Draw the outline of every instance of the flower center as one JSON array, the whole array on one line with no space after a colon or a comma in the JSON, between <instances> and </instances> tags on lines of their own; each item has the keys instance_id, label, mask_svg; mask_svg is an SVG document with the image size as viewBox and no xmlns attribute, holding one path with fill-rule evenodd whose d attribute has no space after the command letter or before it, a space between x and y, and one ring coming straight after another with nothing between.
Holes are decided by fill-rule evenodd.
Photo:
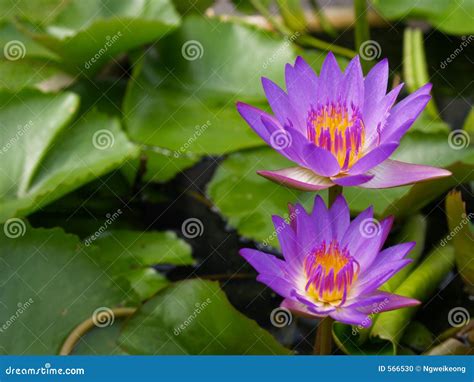
<instances>
[{"instance_id":1,"label":"flower center","mask_svg":"<svg viewBox=\"0 0 474 382\"><path fill-rule=\"evenodd\" d=\"M333 239L328 246L325 241L312 253L306 257L304 264L304 269L307 280L305 289L309 295L318 301L328 303L344 303L348 292L352 284L357 278L359 271L359 265L355 259L350 255L348 249L341 249L337 241Z\"/></svg>"},{"instance_id":2,"label":"flower center","mask_svg":"<svg viewBox=\"0 0 474 382\"><path fill-rule=\"evenodd\" d=\"M317 146L326 149L334 154L343 170L350 168L361 156L365 140L365 127L359 110L353 104L349 110L345 105L338 102L324 105L318 105L316 109L311 109L308 115L307 122L307 138Z\"/></svg>"}]
</instances>

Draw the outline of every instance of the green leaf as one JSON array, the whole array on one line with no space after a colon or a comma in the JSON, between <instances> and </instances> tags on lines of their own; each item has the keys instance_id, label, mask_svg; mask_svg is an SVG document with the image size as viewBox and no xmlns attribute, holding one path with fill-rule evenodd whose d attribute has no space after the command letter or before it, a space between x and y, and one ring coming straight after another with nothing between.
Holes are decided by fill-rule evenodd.
<instances>
[{"instance_id":1,"label":"green leaf","mask_svg":"<svg viewBox=\"0 0 474 382\"><path fill-rule=\"evenodd\" d=\"M123 282L112 281L95 262L93 258L84 252L84 248L75 236L66 234L59 229L34 229L19 220L11 220L1 227L0 244L0 301L0 322L5 323L0 329L0 346L6 354L52 354L57 353L65 338L79 323L92 316L95 310L102 307L112 308L129 301L136 300L136 296L124 294L127 287Z\"/></svg>"},{"instance_id":2,"label":"green leaf","mask_svg":"<svg viewBox=\"0 0 474 382\"><path fill-rule=\"evenodd\" d=\"M423 302L429 299L439 284L451 270L454 264L454 253L453 248L449 246L435 248L427 257L407 278L395 291L396 294L416 299ZM391 343L393 351L396 354L396 347L406 328L418 307L410 307L382 313L377 317L372 328L370 336Z\"/></svg>"},{"instance_id":3,"label":"green leaf","mask_svg":"<svg viewBox=\"0 0 474 382\"><path fill-rule=\"evenodd\" d=\"M435 339L433 334L426 326L416 320L410 323L405 331L403 336L400 341L402 345L408 346L410 349L414 349L419 353L421 353L428 349L433 344Z\"/></svg>"},{"instance_id":4,"label":"green leaf","mask_svg":"<svg viewBox=\"0 0 474 382\"><path fill-rule=\"evenodd\" d=\"M385 17L392 20L404 18L414 18L426 20L442 31L453 34L463 35L473 33L474 29L471 16L474 11L474 0L439 0L435 1L429 0L421 0L414 2L410 0L372 0L373 4L380 13Z\"/></svg>"},{"instance_id":5,"label":"green leaf","mask_svg":"<svg viewBox=\"0 0 474 382\"><path fill-rule=\"evenodd\" d=\"M158 293L155 297L143 305L136 314L132 316L125 326L120 339L121 345L126 351L132 354L214 354L268 354L272 355L283 354L290 354L290 351L281 346L270 334L261 328L257 324L240 313L231 305L217 283L196 279L176 283Z\"/></svg>"},{"instance_id":6,"label":"green leaf","mask_svg":"<svg viewBox=\"0 0 474 382\"><path fill-rule=\"evenodd\" d=\"M474 264L473 260L474 240L474 234L472 231L470 222L474 217L474 213L466 214L466 207L461 197L461 193L453 190L446 198L446 212L450 233L441 241L441 245L446 245L451 240L455 250L455 257L457 268L466 285L470 290L474 290Z\"/></svg>"},{"instance_id":7,"label":"green leaf","mask_svg":"<svg viewBox=\"0 0 474 382\"><path fill-rule=\"evenodd\" d=\"M173 0L173 3L177 11L182 15L187 15L193 13L203 14L214 2L214 0Z\"/></svg>"},{"instance_id":8,"label":"green leaf","mask_svg":"<svg viewBox=\"0 0 474 382\"><path fill-rule=\"evenodd\" d=\"M470 111L464 122L463 129L464 130L468 132L469 134L473 135L474 133L474 107L471 107Z\"/></svg>"},{"instance_id":9,"label":"green leaf","mask_svg":"<svg viewBox=\"0 0 474 382\"><path fill-rule=\"evenodd\" d=\"M93 111L83 116L72 125L65 128L77 108L78 100L74 94L66 93L55 95L48 95L32 91L25 91L18 93L0 92L0 120L3 127L0 131L1 141L5 143L0 152L1 159L0 164L0 221L4 221L13 216L24 215L36 210L91 180L119 166L125 161L138 154L136 147L129 142L121 130L119 121Z\"/></svg>"},{"instance_id":10,"label":"green leaf","mask_svg":"<svg viewBox=\"0 0 474 382\"><path fill-rule=\"evenodd\" d=\"M147 299L169 284L167 278L156 271L153 266L161 264L167 264L180 266L195 264L191 254L191 247L172 232L147 232L123 230L112 230L102 233L98 231L84 240L87 245L92 245L99 248L100 255L95 258L106 272L114 279L124 278L128 280L132 288L142 300ZM121 215L117 212L117 218Z\"/></svg>"},{"instance_id":11,"label":"green leaf","mask_svg":"<svg viewBox=\"0 0 474 382\"><path fill-rule=\"evenodd\" d=\"M283 83L284 65L296 56L288 43L252 27L239 23L188 17L177 31L161 41L157 51L151 50L136 69L125 99L124 112L127 130L132 139L145 145L165 148L181 155L190 153L217 155L264 144L260 138L249 128L237 112L235 105L236 100L266 103L259 79L263 75Z\"/></svg>"},{"instance_id":12,"label":"green leaf","mask_svg":"<svg viewBox=\"0 0 474 382\"><path fill-rule=\"evenodd\" d=\"M1 19L6 18L14 18L14 17L26 19L39 24L46 24L52 20L68 5L69 1L57 0L37 0L33 1L29 0L0 0L0 8L6 11L0 16Z\"/></svg>"},{"instance_id":13,"label":"green leaf","mask_svg":"<svg viewBox=\"0 0 474 382\"><path fill-rule=\"evenodd\" d=\"M168 182L178 174L197 163L200 159L200 157L195 155L176 155L168 150L154 148L156 149L143 149L139 160L135 161L130 165L123 168L124 173L130 181L134 180L138 171L140 171L141 161L145 161L145 172L143 175L143 181L147 182L162 183Z\"/></svg>"},{"instance_id":14,"label":"green leaf","mask_svg":"<svg viewBox=\"0 0 474 382\"><path fill-rule=\"evenodd\" d=\"M29 37L21 33L10 23L4 22L0 22L0 43L3 53L0 57L0 89L4 89L14 91L18 91L24 88L35 88L47 91L56 91L69 85L74 79L66 74L56 62L58 58L54 54L35 42Z\"/></svg>"},{"instance_id":15,"label":"green leaf","mask_svg":"<svg viewBox=\"0 0 474 382\"><path fill-rule=\"evenodd\" d=\"M92 75L104 64L118 54L161 38L179 25L179 17L170 0L145 0L137 3L129 0L112 2L107 0L71 0L65 8L49 23L40 30L31 28L29 34L37 41L56 53L70 70L79 71L83 74Z\"/></svg>"}]
</instances>

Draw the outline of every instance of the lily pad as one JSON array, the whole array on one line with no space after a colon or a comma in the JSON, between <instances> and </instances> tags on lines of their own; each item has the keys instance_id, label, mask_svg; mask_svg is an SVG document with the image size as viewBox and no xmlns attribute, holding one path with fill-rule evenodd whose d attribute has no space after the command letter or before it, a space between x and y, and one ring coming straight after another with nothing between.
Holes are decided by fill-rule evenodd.
<instances>
[{"instance_id":1,"label":"lily pad","mask_svg":"<svg viewBox=\"0 0 474 382\"><path fill-rule=\"evenodd\" d=\"M125 161L137 155L137 148L129 142L122 131L118 120L93 111L80 117L75 123L66 128L78 106L78 97L71 93L64 93L57 95L48 95L33 91L25 91L17 93L0 92L0 119L2 127L0 131L1 141L5 142L0 152L2 159L0 163L0 221L19 215L25 215L35 210L93 179L119 166Z\"/></svg>"},{"instance_id":2,"label":"lily pad","mask_svg":"<svg viewBox=\"0 0 474 382\"><path fill-rule=\"evenodd\" d=\"M51 22L44 25L39 31L37 27L29 29L29 34L37 41L56 53L70 70L79 71L84 75L94 74L105 63L118 54L158 39L170 32L179 25L180 19L170 0L146 0L139 2L127 0L123 1L93 0L70 0L67 5Z\"/></svg>"},{"instance_id":3,"label":"lily pad","mask_svg":"<svg viewBox=\"0 0 474 382\"><path fill-rule=\"evenodd\" d=\"M169 284L167 278L155 270L152 266L161 265L193 265L194 261L191 255L191 247L172 232L147 232L123 230L111 230L99 235L97 239L95 234L85 239L85 244L100 248L100 255L94 258L113 279L127 279L135 293L143 300L147 299Z\"/></svg>"},{"instance_id":4,"label":"lily pad","mask_svg":"<svg viewBox=\"0 0 474 382\"><path fill-rule=\"evenodd\" d=\"M65 338L79 323L92 316L97 308L112 308L129 301L136 300L136 296L123 293L127 288L125 281L114 281L104 273L102 268L96 264L92 257L86 255L77 237L65 233L59 229L33 229L20 219L4 224L0 237L0 301L0 321L5 324L0 331L0 342L6 354L52 354L57 353Z\"/></svg>"},{"instance_id":5,"label":"lily pad","mask_svg":"<svg viewBox=\"0 0 474 382\"><path fill-rule=\"evenodd\" d=\"M125 326L120 339L121 345L126 351L132 354L194 354L198 355L215 354L262 354L277 355L290 354L290 351L281 346L271 335L254 322L237 311L229 302L217 283L195 279L176 283L160 292L156 296L141 307L136 314L132 316Z\"/></svg>"},{"instance_id":6,"label":"lily pad","mask_svg":"<svg viewBox=\"0 0 474 382\"><path fill-rule=\"evenodd\" d=\"M239 100L266 103L259 78L264 75L282 83L284 64L294 59L295 54L284 40L249 26L234 22L221 22L217 20L207 20L193 16L185 19L182 26L174 33L161 41L156 52L152 49L138 65L134 80L130 82L124 105L125 124L130 137L137 142L150 146L165 148L181 155L189 153L204 155L217 155L263 144L260 138L247 126L235 108L235 102Z\"/></svg>"}]
</instances>

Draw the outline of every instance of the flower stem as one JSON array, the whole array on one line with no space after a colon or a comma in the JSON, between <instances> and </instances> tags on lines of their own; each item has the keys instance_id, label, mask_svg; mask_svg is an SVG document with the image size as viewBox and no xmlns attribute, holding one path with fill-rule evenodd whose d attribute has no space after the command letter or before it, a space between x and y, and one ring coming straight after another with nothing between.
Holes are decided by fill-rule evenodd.
<instances>
[{"instance_id":1,"label":"flower stem","mask_svg":"<svg viewBox=\"0 0 474 382\"><path fill-rule=\"evenodd\" d=\"M327 51L331 51L338 55L345 56L343 57L353 58L357 53L347 48L343 47L330 43L324 41L309 35L302 35L304 36L299 36L297 40L300 45L308 47L311 47ZM250 2L253 6L268 22L274 29L284 36L289 37L294 34L292 31L283 24L277 20L263 4L260 0L250 0Z\"/></svg>"},{"instance_id":2,"label":"flower stem","mask_svg":"<svg viewBox=\"0 0 474 382\"><path fill-rule=\"evenodd\" d=\"M370 40L370 29L368 21L368 8L366 0L354 0L354 7L356 23L355 28L355 45L356 50L360 53L361 47L363 43ZM363 54L361 54L361 63L363 68L366 73L370 67L370 62L365 59Z\"/></svg>"},{"instance_id":3,"label":"flower stem","mask_svg":"<svg viewBox=\"0 0 474 382\"><path fill-rule=\"evenodd\" d=\"M328 205L329 207L332 206L336 199L339 194L340 196L343 192L343 187L338 185L337 185L330 187L328 190Z\"/></svg>"},{"instance_id":4,"label":"flower stem","mask_svg":"<svg viewBox=\"0 0 474 382\"><path fill-rule=\"evenodd\" d=\"M316 337L313 352L313 354L318 355L330 355L332 352L332 327L334 320L328 316L322 319L317 329Z\"/></svg>"},{"instance_id":5,"label":"flower stem","mask_svg":"<svg viewBox=\"0 0 474 382\"><path fill-rule=\"evenodd\" d=\"M62 346L60 350L59 355L69 355L73 351L74 347L81 338L83 336L88 332L93 329L96 325L94 321L94 318L90 317L78 325L68 336ZM111 313L113 318L121 318L128 317L132 315L136 312L136 308L121 307L123 308L117 308L111 309Z\"/></svg>"}]
</instances>

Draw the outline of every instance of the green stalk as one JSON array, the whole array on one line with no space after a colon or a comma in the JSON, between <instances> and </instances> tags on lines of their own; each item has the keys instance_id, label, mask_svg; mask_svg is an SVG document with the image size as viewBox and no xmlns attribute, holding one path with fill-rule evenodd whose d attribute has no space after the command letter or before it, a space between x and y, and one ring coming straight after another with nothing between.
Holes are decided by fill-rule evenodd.
<instances>
[{"instance_id":1,"label":"green stalk","mask_svg":"<svg viewBox=\"0 0 474 382\"><path fill-rule=\"evenodd\" d=\"M311 47L327 51L333 51L336 55L340 55L349 58L353 58L357 53L349 49L336 45L332 44L308 35L303 35L298 37L297 41L301 46ZM258 0L249 0L254 7L269 23L273 28L281 34L285 36L290 37L294 34L292 31L273 17L266 7Z\"/></svg>"},{"instance_id":2,"label":"green stalk","mask_svg":"<svg viewBox=\"0 0 474 382\"><path fill-rule=\"evenodd\" d=\"M368 14L368 9L366 0L354 0L354 7L356 23L355 28L355 46L357 51L359 51L363 43L370 40L370 30L367 16ZM370 69L370 61L367 61L364 57L364 55L361 55L361 63L365 73Z\"/></svg>"},{"instance_id":3,"label":"green stalk","mask_svg":"<svg viewBox=\"0 0 474 382\"><path fill-rule=\"evenodd\" d=\"M313 354L318 355L330 355L332 352L332 327L334 320L329 316L322 319L317 329L316 338L313 351Z\"/></svg>"},{"instance_id":4,"label":"green stalk","mask_svg":"<svg viewBox=\"0 0 474 382\"><path fill-rule=\"evenodd\" d=\"M318 0L310 0L310 2L315 12L317 17L319 20L322 30L330 36L334 38L337 36L337 32L326 16L325 13L319 5L317 1Z\"/></svg>"}]
</instances>

